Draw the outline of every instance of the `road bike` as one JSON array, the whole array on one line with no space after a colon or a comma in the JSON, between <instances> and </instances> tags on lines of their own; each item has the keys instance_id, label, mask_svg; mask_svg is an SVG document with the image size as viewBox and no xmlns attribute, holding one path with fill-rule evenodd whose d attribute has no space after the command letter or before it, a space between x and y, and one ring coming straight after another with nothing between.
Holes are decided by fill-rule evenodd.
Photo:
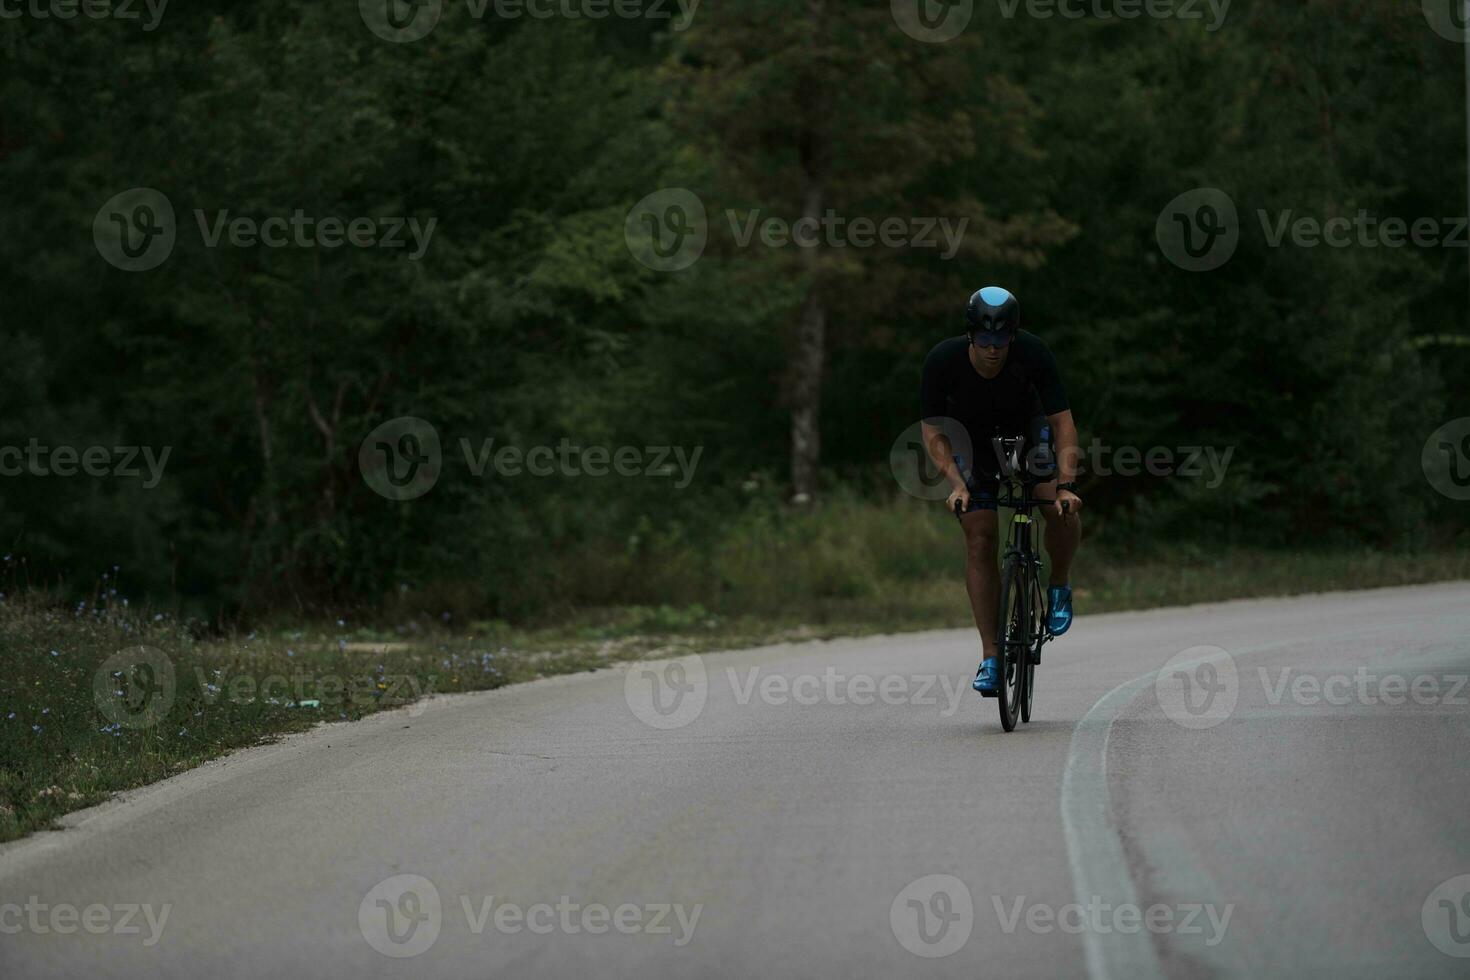
<instances>
[{"instance_id":1,"label":"road bike","mask_svg":"<svg viewBox=\"0 0 1470 980\"><path fill-rule=\"evenodd\" d=\"M1002 576L997 629L998 655L1003 671L996 698L1004 731L1013 732L1019 720L1028 724L1031 720L1036 665L1040 663L1042 647L1055 637L1048 628L1046 595L1041 583L1042 559L1037 539L1035 512L1041 507L1054 505L1054 500L1035 498L1035 487L1057 478L1054 460L1047 451L1024 459L1025 437L996 437L992 440L1000 467L1000 488L996 499L997 507L1013 510L1006 543L1000 559ZM962 520L962 505L957 500L954 512ZM963 457L954 457L964 474ZM1069 511L1070 501L1062 504L1064 514ZM1037 444L1048 449L1044 439Z\"/></svg>"}]
</instances>

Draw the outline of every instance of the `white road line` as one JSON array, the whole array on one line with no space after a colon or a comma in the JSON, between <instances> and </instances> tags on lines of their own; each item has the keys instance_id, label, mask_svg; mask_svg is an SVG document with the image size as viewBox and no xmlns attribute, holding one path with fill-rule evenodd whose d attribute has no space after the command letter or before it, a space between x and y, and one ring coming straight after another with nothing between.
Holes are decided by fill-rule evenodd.
<instances>
[{"instance_id":1,"label":"white road line","mask_svg":"<svg viewBox=\"0 0 1470 980\"><path fill-rule=\"evenodd\" d=\"M1061 809L1076 899L1085 909L1095 896L1111 905L1140 905L1121 840L1111 820L1107 781L1107 748L1113 725L1119 715L1138 695L1156 682L1157 669L1119 685L1098 700L1077 725L1072 736L1062 782ZM1151 936L1145 929L1133 934L1084 928L1083 936L1088 974L1094 980L1161 980L1165 975ZM1386 629L1397 633L1399 623L1377 629L1370 627L1262 644L1230 651L1232 658L1301 644L1329 642L1340 637L1357 637ZM1205 662L1208 656L1174 668L1187 669ZM1208 880L1200 873L1195 880Z\"/></svg>"}]
</instances>

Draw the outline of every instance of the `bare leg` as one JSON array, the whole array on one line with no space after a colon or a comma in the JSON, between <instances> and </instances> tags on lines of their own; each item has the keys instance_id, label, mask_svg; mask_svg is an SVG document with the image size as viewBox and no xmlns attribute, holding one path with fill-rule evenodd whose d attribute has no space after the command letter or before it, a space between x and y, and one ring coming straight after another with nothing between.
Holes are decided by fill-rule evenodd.
<instances>
[{"instance_id":1,"label":"bare leg","mask_svg":"<svg viewBox=\"0 0 1470 980\"><path fill-rule=\"evenodd\" d=\"M1049 506L1041 509L1045 523L1044 543L1051 562L1049 585L1060 586L1069 585L1072 561L1080 545L1081 535L1080 515L1059 515Z\"/></svg>"},{"instance_id":2,"label":"bare leg","mask_svg":"<svg viewBox=\"0 0 1470 980\"><path fill-rule=\"evenodd\" d=\"M966 549L966 583L977 628L981 638L984 658L995 658L997 649L997 622L999 598L999 572L997 562L998 538L998 516L996 512L981 510L965 515L962 520Z\"/></svg>"}]
</instances>

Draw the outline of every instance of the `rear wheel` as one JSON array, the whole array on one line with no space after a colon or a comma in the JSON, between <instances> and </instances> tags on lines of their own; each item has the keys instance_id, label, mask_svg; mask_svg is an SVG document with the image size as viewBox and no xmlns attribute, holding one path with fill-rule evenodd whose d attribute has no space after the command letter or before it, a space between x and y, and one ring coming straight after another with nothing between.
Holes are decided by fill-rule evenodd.
<instances>
[{"instance_id":1,"label":"rear wheel","mask_svg":"<svg viewBox=\"0 0 1470 980\"><path fill-rule=\"evenodd\" d=\"M1022 722L1031 722L1034 690L1035 667L1040 658L1041 648L1044 642L1043 625L1041 621L1043 607L1036 596L1036 591L1033 587L1028 621L1030 625L1027 647L1028 655L1024 662L1024 691L1021 709Z\"/></svg>"},{"instance_id":2,"label":"rear wheel","mask_svg":"<svg viewBox=\"0 0 1470 980\"><path fill-rule=\"evenodd\" d=\"M1018 721L1024 699L1027 674L1026 667L1029 660L1029 601L1020 564L1014 561L1007 564L1003 574L998 629L998 657L1001 675L997 693L997 700L1003 728L1006 732L1013 731Z\"/></svg>"}]
</instances>

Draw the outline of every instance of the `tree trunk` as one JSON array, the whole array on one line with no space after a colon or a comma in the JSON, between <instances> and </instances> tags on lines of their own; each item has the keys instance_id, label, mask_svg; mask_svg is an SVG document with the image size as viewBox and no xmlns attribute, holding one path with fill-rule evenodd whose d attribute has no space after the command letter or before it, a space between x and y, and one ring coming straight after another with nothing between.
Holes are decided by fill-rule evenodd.
<instances>
[{"instance_id":1,"label":"tree trunk","mask_svg":"<svg viewBox=\"0 0 1470 980\"><path fill-rule=\"evenodd\" d=\"M791 474L793 490L798 499L809 500L816 494L821 454L821 397L825 359L826 309L821 277L824 245L818 235L817 244L802 251L807 290L797 326L791 365L790 395L792 416L791 429ZM807 112L799 149L802 172L802 219L810 228L820 228L825 204L827 98L821 59L825 44L825 0L807 0L812 22L808 65L799 83L799 102Z\"/></svg>"},{"instance_id":2,"label":"tree trunk","mask_svg":"<svg viewBox=\"0 0 1470 980\"><path fill-rule=\"evenodd\" d=\"M807 292L797 327L792 363L791 398L791 477L795 494L810 497L815 494L821 454L820 409L825 356L826 308L821 292L818 271L820 257L819 246L806 250L804 257L808 278ZM807 191L804 217L821 215L821 191L819 186L810 186Z\"/></svg>"}]
</instances>

